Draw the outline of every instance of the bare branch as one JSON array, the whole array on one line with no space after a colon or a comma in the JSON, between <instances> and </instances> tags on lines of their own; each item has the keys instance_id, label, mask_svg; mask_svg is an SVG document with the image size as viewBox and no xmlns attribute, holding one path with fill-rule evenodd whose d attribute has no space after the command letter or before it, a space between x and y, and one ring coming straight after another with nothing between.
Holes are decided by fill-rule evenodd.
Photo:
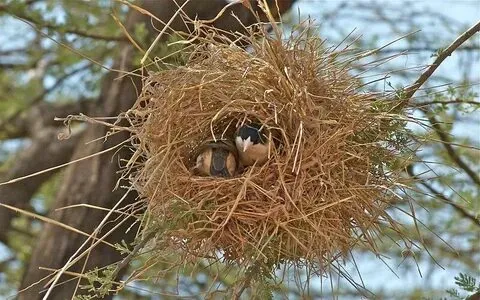
<instances>
[{"instance_id":1,"label":"bare branch","mask_svg":"<svg viewBox=\"0 0 480 300\"><path fill-rule=\"evenodd\" d=\"M405 52L409 53L416 52L429 52L433 53L438 51L439 49L438 48L428 47L410 47L406 48L389 48L383 49L378 53L384 54L397 53L401 53ZM472 51L476 51L480 50L480 46L476 45L466 45L468 46L463 46L456 49L455 51L466 51L464 52Z\"/></svg>"},{"instance_id":2,"label":"bare branch","mask_svg":"<svg viewBox=\"0 0 480 300\"><path fill-rule=\"evenodd\" d=\"M420 76L413 85L409 86L405 91L405 98L408 102L416 92L428 79L446 58L452 54L455 50L476 33L480 31L480 22L478 22L465 32L461 35L451 44L447 48L441 52L435 60Z\"/></svg>"},{"instance_id":3,"label":"bare branch","mask_svg":"<svg viewBox=\"0 0 480 300\"><path fill-rule=\"evenodd\" d=\"M473 215L464 208L448 198L435 188L429 184L424 180L423 180L416 175L413 170L414 166L410 164L407 168L407 172L409 176L416 180L418 180L420 185L421 185L432 193L434 197L440 199L445 203L449 205L456 210L459 214L468 219L478 226L480 226L480 217Z\"/></svg>"},{"instance_id":4,"label":"bare branch","mask_svg":"<svg viewBox=\"0 0 480 300\"><path fill-rule=\"evenodd\" d=\"M445 132L440 123L432 112L422 107L421 111L425 113L432 127L441 140L441 143L446 150L449 156L456 164L459 167L469 176L474 183L480 186L480 178L476 172L470 168L470 167L460 156L453 147L454 144L451 139L448 133Z\"/></svg>"}]
</instances>

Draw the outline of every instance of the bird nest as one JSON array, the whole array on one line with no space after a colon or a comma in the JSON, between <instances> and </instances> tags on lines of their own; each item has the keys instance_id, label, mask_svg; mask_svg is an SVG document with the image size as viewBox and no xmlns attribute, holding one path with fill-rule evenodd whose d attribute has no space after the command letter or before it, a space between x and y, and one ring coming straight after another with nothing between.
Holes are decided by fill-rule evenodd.
<instances>
[{"instance_id":1,"label":"bird nest","mask_svg":"<svg viewBox=\"0 0 480 300\"><path fill-rule=\"evenodd\" d=\"M157 224L162 224L162 239L175 249L196 257L207 257L220 252L225 259L251 264L258 262L305 262L323 266L348 252L359 243L375 252L375 235L386 228L397 230L397 226L387 213L402 167L405 128L400 116L391 113L397 102L363 90L362 82L349 73L358 57L348 52L325 49L322 41L304 31L285 39L266 34L241 37L251 46L246 48L218 41L215 35L205 34L200 41L185 48L185 65L168 67L145 78L144 87L135 105L125 114L130 122L135 152L128 169L133 186L148 203L150 214ZM275 142L270 144L267 163L241 168L231 177L200 176L192 171L196 163L197 149L207 141L223 139L231 141L239 125L257 121L268 129L269 135Z\"/></svg>"}]
</instances>

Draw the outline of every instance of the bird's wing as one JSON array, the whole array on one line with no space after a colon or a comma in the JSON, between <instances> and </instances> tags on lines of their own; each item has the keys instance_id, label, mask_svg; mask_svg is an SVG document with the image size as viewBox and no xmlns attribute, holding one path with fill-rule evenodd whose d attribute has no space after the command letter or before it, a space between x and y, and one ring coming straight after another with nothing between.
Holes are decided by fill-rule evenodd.
<instances>
[{"instance_id":1,"label":"bird's wing","mask_svg":"<svg viewBox=\"0 0 480 300\"><path fill-rule=\"evenodd\" d=\"M205 142L203 146L204 147L206 147L214 149L222 149L227 151L228 152L232 152L235 156L237 151L235 143L233 141L225 139L218 139L217 141L211 140Z\"/></svg>"},{"instance_id":2,"label":"bird's wing","mask_svg":"<svg viewBox=\"0 0 480 300\"><path fill-rule=\"evenodd\" d=\"M215 149L217 150L213 152L212 158L211 171L212 175L217 175L217 174L225 176L228 176L228 171L226 167L226 159L228 155L228 151L224 149Z\"/></svg>"},{"instance_id":3,"label":"bird's wing","mask_svg":"<svg viewBox=\"0 0 480 300\"><path fill-rule=\"evenodd\" d=\"M236 145L235 144L233 141L229 140L223 140L219 142L220 148L221 148L227 151L226 155L228 155L228 152L233 154L236 160L238 158Z\"/></svg>"}]
</instances>

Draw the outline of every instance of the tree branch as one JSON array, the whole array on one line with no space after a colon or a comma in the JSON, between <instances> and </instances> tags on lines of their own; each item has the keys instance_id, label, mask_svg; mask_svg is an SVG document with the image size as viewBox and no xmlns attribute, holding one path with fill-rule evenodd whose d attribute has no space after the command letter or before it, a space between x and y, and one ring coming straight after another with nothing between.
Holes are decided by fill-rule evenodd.
<instances>
[{"instance_id":1,"label":"tree branch","mask_svg":"<svg viewBox=\"0 0 480 300\"><path fill-rule=\"evenodd\" d=\"M14 12L10 11L8 5L0 5L0 11L4 11L9 14L27 22L34 24L42 28L45 28L57 31L63 33L74 34L85 38L89 38L98 40L111 41L117 41L125 42L129 40L123 36L108 36L92 32L88 32L77 29L68 28L66 29L61 26L55 24L49 23L43 20L41 23L30 16L23 11L18 13L18 11Z\"/></svg>"},{"instance_id":2,"label":"tree branch","mask_svg":"<svg viewBox=\"0 0 480 300\"><path fill-rule=\"evenodd\" d=\"M464 208L453 201L449 199L439 191L422 179L415 174L413 170L414 166L410 164L407 168L407 172L410 177L416 180L418 180L420 185L421 185L433 194L437 198L441 200L445 203L449 205L462 216L468 219L478 226L480 226L480 217L473 215Z\"/></svg>"},{"instance_id":3,"label":"tree branch","mask_svg":"<svg viewBox=\"0 0 480 300\"><path fill-rule=\"evenodd\" d=\"M72 70L59 78L57 80L53 85L48 88L44 88L42 92L29 101L28 102L29 105L34 105L43 100L45 96L46 96L52 92L64 83L67 79L76 74L86 70L92 66L91 62L85 65ZM17 119L19 118L23 111L24 110L19 110L2 122L0 122L0 131L4 130Z\"/></svg>"},{"instance_id":4,"label":"tree branch","mask_svg":"<svg viewBox=\"0 0 480 300\"><path fill-rule=\"evenodd\" d=\"M461 35L451 44L444 50L440 52L440 53L433 63L423 72L413 85L409 86L405 91L405 100L409 101L416 92L428 79L446 58L452 54L455 50L476 33L480 31L480 21L466 31Z\"/></svg>"},{"instance_id":5,"label":"tree branch","mask_svg":"<svg viewBox=\"0 0 480 300\"><path fill-rule=\"evenodd\" d=\"M432 127L442 142L441 143L446 150L449 156L456 164L459 167L469 176L474 183L480 186L480 178L475 171L471 169L469 165L465 162L455 150L452 145L453 143L449 136L443 129L440 123L437 119L432 112L425 108L419 109L424 112L432 126Z\"/></svg>"},{"instance_id":6,"label":"tree branch","mask_svg":"<svg viewBox=\"0 0 480 300\"><path fill-rule=\"evenodd\" d=\"M444 50L440 53L433 63L420 76L415 82L414 84L405 89L402 100L394 109L402 108L410 102L410 100L418 90L428 79L446 58L452 54L455 50L476 33L480 31L480 22L478 22L461 35ZM463 160L455 151L451 145L452 141L448 135L442 128L439 121L437 119L426 107L419 107L419 110L423 112L427 117L433 128L442 141L442 143L451 159L471 178L473 182L480 186L480 178Z\"/></svg>"},{"instance_id":7,"label":"tree branch","mask_svg":"<svg viewBox=\"0 0 480 300\"><path fill-rule=\"evenodd\" d=\"M388 48L380 50L379 53L383 54L400 53L407 52L408 55L408 53L417 52L431 52L433 53L438 51L439 49L438 48L426 47L412 47L408 48ZM467 51L465 52L471 51L475 51L480 50L480 46L476 45L469 45L465 46L459 47L454 51Z\"/></svg>"},{"instance_id":8,"label":"tree branch","mask_svg":"<svg viewBox=\"0 0 480 300\"><path fill-rule=\"evenodd\" d=\"M80 112L88 112L95 104L92 99L82 99L74 102L61 105L57 105L45 102L41 102L31 107L25 112L20 114L3 128L0 127L0 130L4 130L0 134L0 140L5 139L23 138L29 136L34 136L46 127L56 127L62 125L62 123L54 120L55 117L77 114Z\"/></svg>"}]
</instances>

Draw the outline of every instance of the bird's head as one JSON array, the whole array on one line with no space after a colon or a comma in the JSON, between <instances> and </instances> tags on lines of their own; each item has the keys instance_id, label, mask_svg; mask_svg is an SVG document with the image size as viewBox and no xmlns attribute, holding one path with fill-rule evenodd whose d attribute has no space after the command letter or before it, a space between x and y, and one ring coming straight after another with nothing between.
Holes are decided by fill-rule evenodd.
<instances>
[{"instance_id":1,"label":"bird's head","mask_svg":"<svg viewBox=\"0 0 480 300\"><path fill-rule=\"evenodd\" d=\"M264 144L267 142L267 138L264 132L265 131L260 124L256 123L252 123L250 124L246 124L241 126L237 131L235 138L235 142L237 147L239 151L245 152L252 146L256 144Z\"/></svg>"},{"instance_id":2,"label":"bird's head","mask_svg":"<svg viewBox=\"0 0 480 300\"><path fill-rule=\"evenodd\" d=\"M208 174L211 164L212 150L211 148L207 148L197 156L195 166L193 167L193 171L198 172L196 173Z\"/></svg>"}]
</instances>

